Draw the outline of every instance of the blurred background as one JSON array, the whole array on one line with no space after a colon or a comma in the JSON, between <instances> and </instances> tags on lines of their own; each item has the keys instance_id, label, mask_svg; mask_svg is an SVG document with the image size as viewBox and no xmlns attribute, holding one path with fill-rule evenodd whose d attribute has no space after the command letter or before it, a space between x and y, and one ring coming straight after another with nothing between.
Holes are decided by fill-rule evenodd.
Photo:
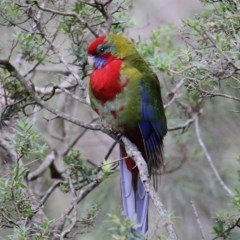
<instances>
[{"instance_id":1,"label":"blurred background","mask_svg":"<svg viewBox=\"0 0 240 240\"><path fill-rule=\"evenodd\" d=\"M197 209L206 239L212 239L212 226L216 211L232 209L227 203L227 196L213 176L213 172L201 151L196 138L193 133L194 125L184 134L169 132L165 140L165 158L171 169L180 165L179 169L162 176L160 186L158 190L160 197L168 211L174 218L174 225L180 238L184 240L201 239L200 229L198 227L193 207ZM237 176L236 160L239 155L240 138L237 130L240 126L239 116L232 113L232 107L231 102L211 99L205 107L201 119L201 133L216 166L223 179L233 187L237 184L233 175ZM140 35L142 42L148 42L151 31L166 24L171 23L177 26L176 37L176 44L182 44L180 34L183 19L188 18L201 11L202 6L199 0L169 0L163 1L153 0L149 1L139 0L133 2L133 8L128 11L134 24L124 32L127 37L137 39ZM108 214L121 211L119 176L119 169L116 173L97 187L79 205L78 218L85 216L92 205L96 203L100 203L101 209L92 228L87 228L73 239L86 240L109 239L108 226ZM37 130L41 132L49 145L60 153L65 149L66 143L76 138L83 129L60 119L46 120L55 117L44 110L39 112L35 108L36 112L32 120ZM102 133L95 131L87 131L83 138L79 140L75 146L82 154L86 158L98 166L103 160L113 142L111 138ZM66 94L61 94L51 102L55 107L85 122L89 122L97 116L89 107L74 100ZM56 189L48 200L44 208L45 214L51 219L58 219L63 212L64 208L71 200L71 196ZM149 239L159 239L155 237L162 232L162 225L153 206L151 204L149 216ZM48 70L53 66L40 66L37 80L38 86L44 86L49 81L56 81ZM0 28L2 51L0 55L1 59L7 56L10 48L8 40L13 31L8 31L4 28ZM115 162L119 157L118 148L116 147L109 158ZM69 42L59 39L63 51L70 46ZM163 100L167 102L167 90L163 85ZM56 71L61 71L61 65L55 65ZM174 127L173 121L169 121L168 128ZM231 239L239 239L237 232ZM167 111L167 115L170 119L171 111ZM165 84L159 75L161 84ZM80 91L74 94L85 94ZM69 60L72 56L64 56Z\"/></svg>"}]
</instances>

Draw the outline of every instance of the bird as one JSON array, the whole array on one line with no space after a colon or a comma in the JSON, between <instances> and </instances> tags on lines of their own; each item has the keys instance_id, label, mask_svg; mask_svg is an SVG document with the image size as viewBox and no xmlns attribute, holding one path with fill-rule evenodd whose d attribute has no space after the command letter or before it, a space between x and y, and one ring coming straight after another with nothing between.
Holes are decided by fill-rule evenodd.
<instances>
[{"instance_id":1,"label":"bird","mask_svg":"<svg viewBox=\"0 0 240 240\"><path fill-rule=\"evenodd\" d=\"M123 36L116 34L101 35L92 41L87 48L88 62L92 67L89 83L89 96L92 109L99 115L101 119L115 131L125 136L134 144L141 153L147 164L150 176L152 176L154 169L162 169L163 163L163 139L167 132L167 123L161 93L160 83L157 76L152 70L150 66L139 53L132 42ZM133 159L128 156L124 146L120 143L120 184L123 209L124 213L130 220L134 222L136 231L145 234L148 230L148 216L149 196L140 178L138 169Z\"/></svg>"}]
</instances>

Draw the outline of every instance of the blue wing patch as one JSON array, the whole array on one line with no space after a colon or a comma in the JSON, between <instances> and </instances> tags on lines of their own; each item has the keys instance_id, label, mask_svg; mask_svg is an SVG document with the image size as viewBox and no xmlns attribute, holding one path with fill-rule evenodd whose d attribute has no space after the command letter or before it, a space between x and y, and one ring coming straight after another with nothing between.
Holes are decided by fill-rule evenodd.
<instances>
[{"instance_id":1,"label":"blue wing patch","mask_svg":"<svg viewBox=\"0 0 240 240\"><path fill-rule=\"evenodd\" d=\"M151 97L149 93L144 86L144 83L141 83L142 88L141 97L141 107L142 105L141 114L141 120L139 124L139 128L142 136L146 154L148 159L147 160L148 166L151 174L151 167L158 168L162 165L162 152L163 138L166 133L166 124L165 115L161 116L160 105L161 101L156 101ZM158 106L158 102L159 104L159 109Z\"/></svg>"}]
</instances>

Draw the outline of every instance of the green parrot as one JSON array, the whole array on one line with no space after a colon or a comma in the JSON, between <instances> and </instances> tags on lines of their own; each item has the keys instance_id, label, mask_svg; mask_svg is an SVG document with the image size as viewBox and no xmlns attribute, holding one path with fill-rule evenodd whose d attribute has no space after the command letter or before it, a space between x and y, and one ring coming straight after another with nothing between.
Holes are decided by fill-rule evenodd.
<instances>
[{"instance_id":1,"label":"green parrot","mask_svg":"<svg viewBox=\"0 0 240 240\"><path fill-rule=\"evenodd\" d=\"M154 169L160 169L163 164L163 158L162 154L163 144L163 139L167 131L167 123L164 111L159 81L149 66L136 50L131 41L120 35L111 34L107 36L100 36L91 43L88 48L88 57L89 63L93 68L90 78L89 93L92 108L97 112L104 121L110 125L112 129L125 135L129 140L135 144L147 163L150 175L151 175ZM148 211L149 197L139 176L139 172L133 159L128 156L123 146L120 146L120 158L121 190L123 209L126 215L133 221L135 220L137 232L146 233L148 229Z\"/></svg>"}]
</instances>

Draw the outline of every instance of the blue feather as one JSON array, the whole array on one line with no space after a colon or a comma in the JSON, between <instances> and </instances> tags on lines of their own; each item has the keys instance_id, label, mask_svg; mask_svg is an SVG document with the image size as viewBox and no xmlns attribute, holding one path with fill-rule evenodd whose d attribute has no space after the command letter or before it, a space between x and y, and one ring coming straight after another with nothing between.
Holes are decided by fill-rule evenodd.
<instances>
[{"instance_id":1,"label":"blue feather","mask_svg":"<svg viewBox=\"0 0 240 240\"><path fill-rule=\"evenodd\" d=\"M151 168L156 167L158 168L161 164L162 159L161 154L162 148L163 138L166 133L166 129L165 118L161 116L161 113L157 111L159 111L159 107L153 104L156 103L146 87L143 82L140 85L142 90L140 94L141 98L141 120L139 124L139 128L142 136L146 154L147 156L147 161L150 174L151 174Z\"/></svg>"},{"instance_id":2,"label":"blue feather","mask_svg":"<svg viewBox=\"0 0 240 240\"><path fill-rule=\"evenodd\" d=\"M146 90L141 92L141 103L142 107L141 116L142 121L139 123L139 127L141 131L143 139L147 142L148 142L147 146L149 147L149 150L153 151L162 143L162 139L164 135L164 131L163 128L164 126L161 120L162 119L158 119L158 114L154 108L154 107L150 101L150 97L148 92ZM143 87L142 89L147 89ZM143 83L140 84L143 86Z\"/></svg>"},{"instance_id":3,"label":"blue feather","mask_svg":"<svg viewBox=\"0 0 240 240\"><path fill-rule=\"evenodd\" d=\"M97 69L99 69L105 66L107 62L107 58L99 57L94 57L94 67Z\"/></svg>"}]
</instances>

